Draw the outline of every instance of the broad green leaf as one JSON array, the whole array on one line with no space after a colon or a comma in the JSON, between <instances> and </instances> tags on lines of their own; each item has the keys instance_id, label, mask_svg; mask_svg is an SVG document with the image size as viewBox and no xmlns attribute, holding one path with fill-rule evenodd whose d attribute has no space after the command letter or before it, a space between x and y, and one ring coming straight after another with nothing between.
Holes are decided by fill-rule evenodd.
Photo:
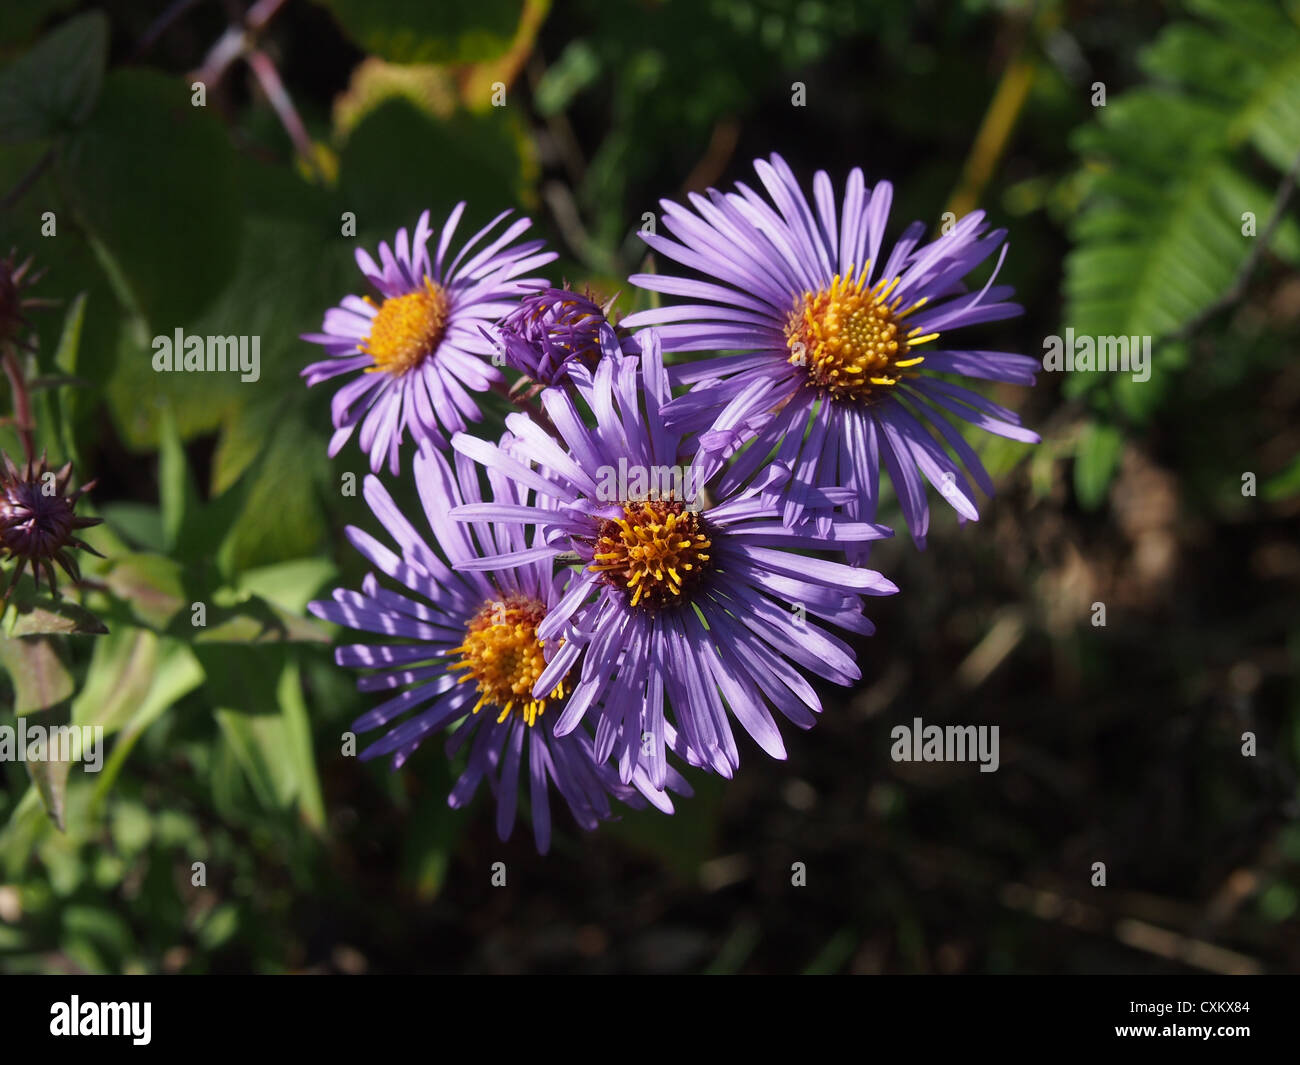
<instances>
[{"instance_id":1,"label":"broad green leaf","mask_svg":"<svg viewBox=\"0 0 1300 1065\"><path fill-rule=\"evenodd\" d=\"M165 639L160 643L153 681L146 695L126 722L95 783L94 806L100 807L111 790L126 759L143 732L185 695L200 685L204 679L204 671L190 650L178 640Z\"/></svg>"},{"instance_id":2,"label":"broad green leaf","mask_svg":"<svg viewBox=\"0 0 1300 1065\"><path fill-rule=\"evenodd\" d=\"M102 635L108 631L102 621L86 608L66 597L51 595L43 583L39 589L28 571L19 580L11 594L3 616L3 628L6 635L14 637L30 637L44 634L59 635ZM4 580L9 581L6 573Z\"/></svg>"},{"instance_id":3,"label":"broad green leaf","mask_svg":"<svg viewBox=\"0 0 1300 1065\"><path fill-rule=\"evenodd\" d=\"M324 827L324 808L311 747L310 723L301 693L301 682L296 664L289 662L282 669L272 694L279 703L279 714L263 714L227 709L217 710L217 718L224 735L259 802L267 808L283 808L295 803L307 824L316 831Z\"/></svg>"},{"instance_id":4,"label":"broad green leaf","mask_svg":"<svg viewBox=\"0 0 1300 1065\"><path fill-rule=\"evenodd\" d=\"M330 638L326 629L313 619L300 617L258 597L227 593L223 588L208 611L206 627L195 629L194 644L264 644L291 642L328 643ZM230 606L221 605L227 597L234 601Z\"/></svg>"},{"instance_id":5,"label":"broad green leaf","mask_svg":"<svg viewBox=\"0 0 1300 1065\"><path fill-rule=\"evenodd\" d=\"M394 64L372 56L362 61L353 72L347 91L335 98L332 114L334 136L341 146L362 119L389 100L400 97L437 120L449 118L458 107L458 89L454 71L446 66L435 64Z\"/></svg>"},{"instance_id":6,"label":"broad green leaf","mask_svg":"<svg viewBox=\"0 0 1300 1065\"><path fill-rule=\"evenodd\" d=\"M289 642L329 642L328 630L321 624L243 590L186 585L192 574L179 562L161 555L138 553L113 557L102 577L110 592L122 601L116 608L125 624L137 625L196 644L265 644Z\"/></svg>"},{"instance_id":7,"label":"broad green leaf","mask_svg":"<svg viewBox=\"0 0 1300 1065\"><path fill-rule=\"evenodd\" d=\"M72 702L72 723L79 725L101 726L109 734L122 728L146 698L155 681L160 651L160 638L146 629L124 627L95 643L95 650L82 687Z\"/></svg>"},{"instance_id":8,"label":"broad green leaf","mask_svg":"<svg viewBox=\"0 0 1300 1065\"><path fill-rule=\"evenodd\" d=\"M144 70L124 69L109 73L96 113L69 140L64 168L67 186L82 223L107 251L151 330L166 338L214 297L216 280L225 277L236 260L241 222L232 151L226 133L210 108L192 108L186 81ZM221 335L244 332L234 320L221 330ZM148 367L154 354L148 348L137 355Z\"/></svg>"},{"instance_id":9,"label":"broad green leaf","mask_svg":"<svg viewBox=\"0 0 1300 1065\"><path fill-rule=\"evenodd\" d=\"M111 528L135 546L150 551L162 553L165 549L162 519L159 506L128 502L107 503L100 508L100 514Z\"/></svg>"},{"instance_id":10,"label":"broad green leaf","mask_svg":"<svg viewBox=\"0 0 1300 1065\"><path fill-rule=\"evenodd\" d=\"M14 691L14 712L20 718L29 714L48 710L65 701L74 692L74 682L52 640L44 637L0 638L0 664L9 675Z\"/></svg>"},{"instance_id":11,"label":"broad green leaf","mask_svg":"<svg viewBox=\"0 0 1300 1065\"><path fill-rule=\"evenodd\" d=\"M93 109L103 80L108 48L108 21L102 12L93 11L71 19L46 36L0 72L0 144L42 139L62 135L84 121Z\"/></svg>"},{"instance_id":12,"label":"broad green leaf","mask_svg":"<svg viewBox=\"0 0 1300 1065\"><path fill-rule=\"evenodd\" d=\"M535 169L531 146L515 119L502 108L480 116L461 112L442 122L403 99L391 99L366 115L349 136L340 161L340 196L345 208L356 213L359 231L375 234L390 242L397 226L413 227L422 209L431 209L435 227L440 231L442 221L456 203L466 199L469 208L457 236L458 244L473 235L473 223L484 224L505 206L530 203ZM458 160L456 168L446 166L449 157ZM466 183L465 174L473 174L473 181Z\"/></svg>"},{"instance_id":13,"label":"broad green leaf","mask_svg":"<svg viewBox=\"0 0 1300 1065\"><path fill-rule=\"evenodd\" d=\"M9 628L9 635L16 637L27 637L45 634L70 635L102 635L109 631L102 621L87 609L67 599L56 599L49 597L36 597L19 606Z\"/></svg>"},{"instance_id":14,"label":"broad green leaf","mask_svg":"<svg viewBox=\"0 0 1300 1065\"><path fill-rule=\"evenodd\" d=\"M411 63L422 62L464 63L493 58L509 47L524 9L524 0L484 0L429 3L424 0L320 0L332 11L342 27L365 51L390 61Z\"/></svg>"},{"instance_id":15,"label":"broad green leaf","mask_svg":"<svg viewBox=\"0 0 1300 1065\"><path fill-rule=\"evenodd\" d=\"M269 426L261 439L261 450L255 457L261 464L257 470L240 471L248 486L243 508L221 549L220 559L224 572L237 573L247 568L301 557L317 551L324 542L327 528L320 500L332 480L323 436L304 425L301 418L283 420L277 425ZM228 438L232 447L254 438L247 435L262 418L250 416L248 420L239 419ZM364 470L365 457L356 455L357 466ZM337 480L331 488L337 493Z\"/></svg>"},{"instance_id":16,"label":"broad green leaf","mask_svg":"<svg viewBox=\"0 0 1300 1065\"><path fill-rule=\"evenodd\" d=\"M274 715L278 709L276 686L285 656L280 649L261 645L222 643L199 643L192 650L205 671L205 698L213 705L252 715Z\"/></svg>"},{"instance_id":17,"label":"broad green leaf","mask_svg":"<svg viewBox=\"0 0 1300 1065\"><path fill-rule=\"evenodd\" d=\"M240 574L238 584L240 589L260 597L285 610L298 614L304 613L307 605L337 573L335 565L327 559L309 557L250 570Z\"/></svg>"},{"instance_id":18,"label":"broad green leaf","mask_svg":"<svg viewBox=\"0 0 1300 1065\"><path fill-rule=\"evenodd\" d=\"M129 604L135 623L142 624L157 631L166 631L183 607L188 610L190 604L184 600L182 567L174 561L161 555L140 553L121 555L111 558L103 578L112 593Z\"/></svg>"}]
</instances>

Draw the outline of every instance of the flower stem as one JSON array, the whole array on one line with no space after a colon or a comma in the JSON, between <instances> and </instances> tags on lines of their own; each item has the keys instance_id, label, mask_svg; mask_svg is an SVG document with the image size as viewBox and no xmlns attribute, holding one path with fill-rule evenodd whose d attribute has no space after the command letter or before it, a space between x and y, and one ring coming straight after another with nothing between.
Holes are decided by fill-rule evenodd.
<instances>
[{"instance_id":1,"label":"flower stem","mask_svg":"<svg viewBox=\"0 0 1300 1065\"><path fill-rule=\"evenodd\" d=\"M512 387L507 381L501 380L493 383L490 390L501 396L524 413L549 435L558 439L558 434L553 424L542 408L534 400L530 391L522 391Z\"/></svg>"},{"instance_id":2,"label":"flower stem","mask_svg":"<svg viewBox=\"0 0 1300 1065\"><path fill-rule=\"evenodd\" d=\"M2 359L4 370L8 378L13 397L14 409L14 424L19 433L27 463L33 463L35 455L33 431L34 425L31 413L30 400L22 370L11 345L6 345Z\"/></svg>"}]
</instances>

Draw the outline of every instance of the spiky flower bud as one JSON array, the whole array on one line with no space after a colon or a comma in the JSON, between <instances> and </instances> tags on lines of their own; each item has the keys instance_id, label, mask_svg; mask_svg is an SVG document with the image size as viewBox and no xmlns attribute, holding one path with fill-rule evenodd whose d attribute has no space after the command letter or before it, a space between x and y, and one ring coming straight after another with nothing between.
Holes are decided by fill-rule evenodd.
<instances>
[{"instance_id":1,"label":"spiky flower bud","mask_svg":"<svg viewBox=\"0 0 1300 1065\"><path fill-rule=\"evenodd\" d=\"M31 255L20 264L16 263L16 249L11 249L9 255L0 261L0 345L9 340L24 347L29 347L22 339L22 335L31 325L24 315L24 311L53 305L53 301L23 297L23 290L32 286L43 276L43 271L29 274L33 261Z\"/></svg>"},{"instance_id":2,"label":"spiky flower bud","mask_svg":"<svg viewBox=\"0 0 1300 1065\"><path fill-rule=\"evenodd\" d=\"M603 355L616 356L623 348L627 333L618 329L609 317L613 300L601 305L589 290L580 294L566 287L540 289L524 297L519 306L499 322L499 334L507 364L525 374L530 380L546 385L558 384L564 377L571 362L579 362L591 366ZM635 349L629 342L627 351L632 354Z\"/></svg>"},{"instance_id":3,"label":"spiky flower bud","mask_svg":"<svg viewBox=\"0 0 1300 1065\"><path fill-rule=\"evenodd\" d=\"M49 470L44 453L38 462L28 461L24 468L15 465L8 455L0 452L4 467L0 474L0 548L8 558L19 559L4 594L6 600L16 585L25 566L29 565L38 588L43 569L51 590L57 594L53 562L57 562L73 581L80 580L79 566L68 549L79 548L104 557L73 534L78 530L99 524L103 519L76 516L74 509L76 501L95 484L94 480L68 493L72 472L71 461L57 471Z\"/></svg>"}]
</instances>

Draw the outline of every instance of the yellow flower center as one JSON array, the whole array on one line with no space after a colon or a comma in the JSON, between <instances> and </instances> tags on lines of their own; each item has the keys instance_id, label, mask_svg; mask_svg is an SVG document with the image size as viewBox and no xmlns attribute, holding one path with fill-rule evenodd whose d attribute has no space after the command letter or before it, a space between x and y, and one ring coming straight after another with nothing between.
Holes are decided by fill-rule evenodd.
<instances>
[{"instance_id":1,"label":"yellow flower center","mask_svg":"<svg viewBox=\"0 0 1300 1065\"><path fill-rule=\"evenodd\" d=\"M373 320L370 334L358 347L374 359L375 365L367 368L367 372L385 371L397 376L413 369L435 350L442 339L447 323L449 303L445 290L426 276L422 288L401 296L385 299Z\"/></svg>"},{"instance_id":2,"label":"yellow flower center","mask_svg":"<svg viewBox=\"0 0 1300 1065\"><path fill-rule=\"evenodd\" d=\"M852 265L844 276L836 275L828 288L799 296L784 328L790 364L806 368L810 383L836 399L869 402L878 400L923 362L923 357L910 354L913 347L938 338L938 332L921 336L919 327L903 333L902 320L928 302L924 297L900 312L901 296L889 301L901 278L883 279L866 289L869 262L855 278Z\"/></svg>"},{"instance_id":3,"label":"yellow flower center","mask_svg":"<svg viewBox=\"0 0 1300 1065\"><path fill-rule=\"evenodd\" d=\"M601 572L616 586L632 593L631 605L642 603L655 608L680 600L708 569L710 540L699 517L677 501L625 502L623 518L606 519L600 527L590 570Z\"/></svg>"},{"instance_id":4,"label":"yellow flower center","mask_svg":"<svg viewBox=\"0 0 1300 1065\"><path fill-rule=\"evenodd\" d=\"M530 692L547 665L536 630L546 615L545 605L532 598L513 596L503 600L487 602L466 625L466 639L451 653L460 655L459 661L449 668L453 671L466 671L460 682L476 682L479 698L471 711L475 713L486 704L499 708L499 724L517 707L528 726L533 726L550 701L561 699L566 694L563 680L544 698L534 698Z\"/></svg>"}]
</instances>

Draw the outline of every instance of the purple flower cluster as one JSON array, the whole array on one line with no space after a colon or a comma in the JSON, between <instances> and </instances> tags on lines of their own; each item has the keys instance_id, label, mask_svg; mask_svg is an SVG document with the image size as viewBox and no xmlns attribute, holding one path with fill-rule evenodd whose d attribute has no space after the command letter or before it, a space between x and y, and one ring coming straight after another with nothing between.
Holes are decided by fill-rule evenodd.
<instances>
[{"instance_id":1,"label":"purple flower cluster","mask_svg":"<svg viewBox=\"0 0 1300 1065\"><path fill-rule=\"evenodd\" d=\"M364 497L396 549L351 526L347 538L393 589L370 573L360 588L311 605L320 617L385 639L337 648L338 664L368 670L359 687L390 695L354 723L357 731L384 730L362 757L389 755L398 768L432 732L449 732L448 753L466 758L448 802L460 807L485 779L497 800L497 829L504 840L513 826L525 764L536 844L548 849L552 790L585 829L615 815L615 802L673 811L669 792L691 793L674 762L731 778L741 762L738 728L771 757L786 757L779 719L807 730L822 710L814 681L851 685L862 677L851 638L872 633L864 599L898 590L864 562L872 542L893 533L876 522L883 465L913 537L923 547L929 521L927 480L964 520L978 520L974 485L992 493L991 479L952 418L1016 440L1037 441L1014 414L948 377L1032 384L1036 360L1012 353L958 348L948 339L957 328L1019 314L1008 287L994 284L1008 248L977 211L928 243L915 222L885 251L892 188L852 172L838 208L828 175L816 174L811 204L781 158L754 164L767 198L747 185L663 205L668 236L645 236L652 249L695 275L636 274L633 285L686 300L638 312L617 325L599 299L523 275L553 258L538 242L512 243L530 224L520 219L488 241L504 214L446 262L463 204L452 213L431 257L429 216L358 264L382 301L347 296L309 339L330 356L304 371L309 383L353 373L334 398L334 455L357 428L373 469L398 473L405 428L417 445L412 474L430 535L419 532L376 476L366 478ZM517 402L497 441L464 432L482 416L473 395L492 389ZM971 291L964 278L996 253L990 280Z\"/></svg>"}]
</instances>

